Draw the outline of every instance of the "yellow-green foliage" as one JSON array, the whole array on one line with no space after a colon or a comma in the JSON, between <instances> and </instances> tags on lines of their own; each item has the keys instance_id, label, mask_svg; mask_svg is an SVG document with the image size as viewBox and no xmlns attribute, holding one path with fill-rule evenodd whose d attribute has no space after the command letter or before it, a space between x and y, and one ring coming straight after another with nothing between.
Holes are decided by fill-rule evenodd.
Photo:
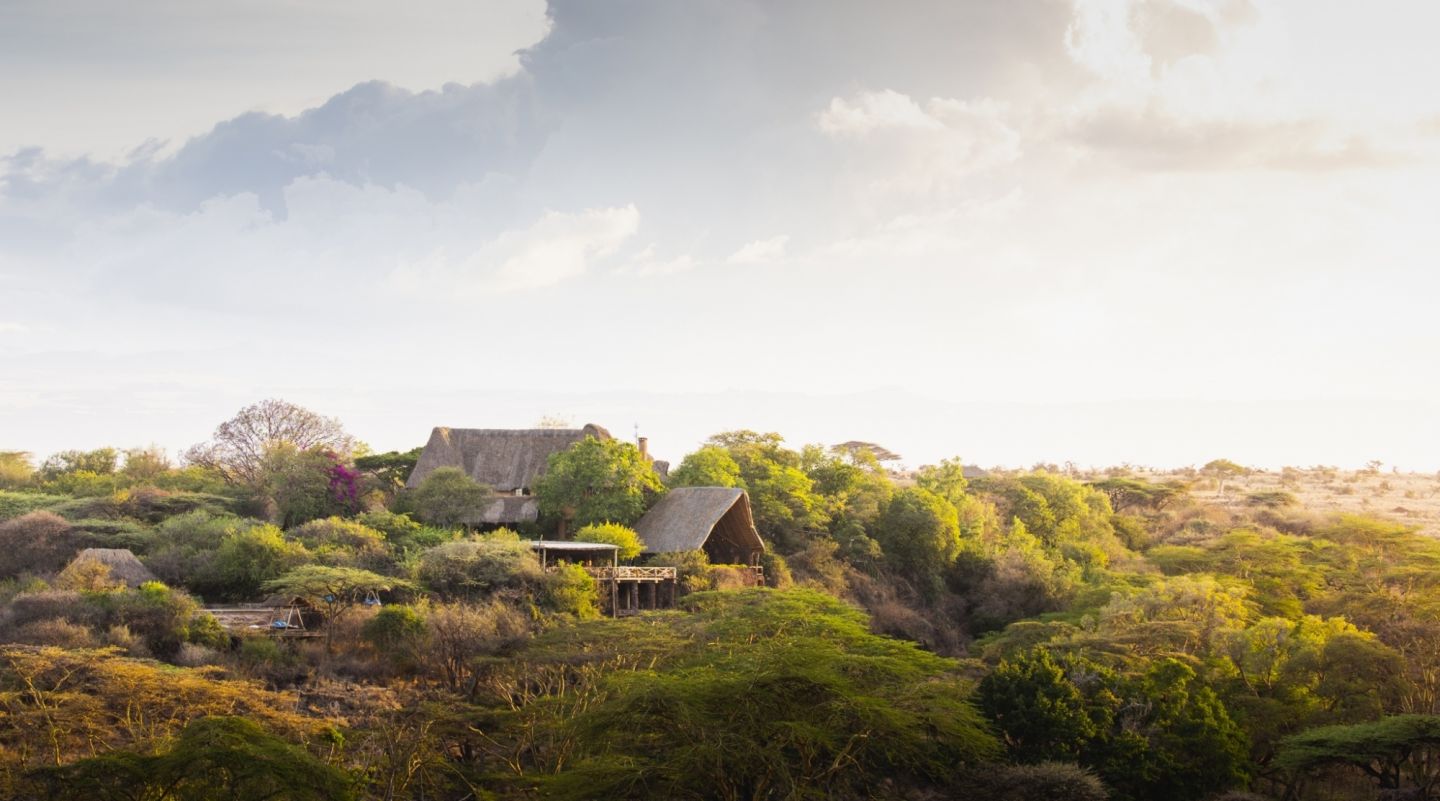
<instances>
[{"instance_id":1,"label":"yellow-green foliage","mask_svg":"<svg viewBox=\"0 0 1440 801\"><path fill-rule=\"evenodd\" d=\"M543 781L546 792L557 798L758 797L858 797L881 776L905 786L944 784L997 753L997 745L965 698L968 692L953 663L907 643L869 634L866 616L833 598L814 591L755 590L695 594L684 601L685 611L628 620L607 620L556 629L520 652L513 663L494 667L488 685L501 693L488 700L505 704L512 681L550 688L509 714L501 737L528 736L537 746L524 755L526 769L538 775L562 769ZM567 667L582 652L590 669Z\"/></svg>"},{"instance_id":2,"label":"yellow-green foliage","mask_svg":"<svg viewBox=\"0 0 1440 801\"><path fill-rule=\"evenodd\" d=\"M585 526L576 531L574 539L581 542L592 542L616 545L618 549L617 555L620 560L630 560L640 555L644 546L638 535L632 528L614 523L599 523Z\"/></svg>"},{"instance_id":3,"label":"yellow-green foliage","mask_svg":"<svg viewBox=\"0 0 1440 801\"><path fill-rule=\"evenodd\" d=\"M251 682L221 679L214 670L177 668L117 656L114 650L67 651L51 647L40 648L11 645L0 647L0 745L0 796L17 797L9 792L25 769L66 763L82 756L119 748L143 749L157 746L173 736L188 722L207 715L242 715L289 739L303 741L326 737L332 729L332 721L296 715L294 695L270 692Z\"/></svg>"}]
</instances>

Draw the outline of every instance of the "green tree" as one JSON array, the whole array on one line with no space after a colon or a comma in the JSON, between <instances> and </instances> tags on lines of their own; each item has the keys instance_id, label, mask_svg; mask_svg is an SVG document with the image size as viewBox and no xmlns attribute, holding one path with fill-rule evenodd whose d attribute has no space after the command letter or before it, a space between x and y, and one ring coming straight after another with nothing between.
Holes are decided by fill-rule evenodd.
<instances>
[{"instance_id":1,"label":"green tree","mask_svg":"<svg viewBox=\"0 0 1440 801\"><path fill-rule=\"evenodd\" d=\"M98 475L113 475L117 469L119 453L115 448L106 447L90 451L68 450L51 455L41 465L39 472L42 480L52 481L65 474L78 473L90 473Z\"/></svg>"},{"instance_id":2,"label":"green tree","mask_svg":"<svg viewBox=\"0 0 1440 801\"><path fill-rule=\"evenodd\" d=\"M616 440L587 437L566 450L550 456L545 474L538 480L534 489L542 513L572 522L577 526L609 522L631 525L642 516L649 502L665 489L650 463L642 457L635 446Z\"/></svg>"},{"instance_id":3,"label":"green tree","mask_svg":"<svg viewBox=\"0 0 1440 801\"><path fill-rule=\"evenodd\" d=\"M386 546L385 535L359 521L337 517L311 521L290 531L288 536L304 545L320 563L369 569L379 572L394 572L395 564Z\"/></svg>"},{"instance_id":4,"label":"green tree","mask_svg":"<svg viewBox=\"0 0 1440 801\"><path fill-rule=\"evenodd\" d=\"M895 488L887 472L872 450L861 443L828 449L817 446L806 446L801 453L803 471L812 480L815 490L824 501L824 511L829 518L832 533L846 526L857 532L870 528L893 496Z\"/></svg>"},{"instance_id":5,"label":"green tree","mask_svg":"<svg viewBox=\"0 0 1440 801\"><path fill-rule=\"evenodd\" d=\"M187 578L200 595L212 600L237 601L255 600L261 589L266 583L310 561L312 557L303 544L288 540L278 528L271 524L238 528L225 534L201 573Z\"/></svg>"},{"instance_id":6,"label":"green tree","mask_svg":"<svg viewBox=\"0 0 1440 801\"><path fill-rule=\"evenodd\" d=\"M340 461L334 452L317 448L301 450L287 443L277 443L267 447L260 463L259 482L250 488L254 498L262 507L266 516L283 527L288 528L319 518L350 511L344 499L337 497L332 481Z\"/></svg>"},{"instance_id":7,"label":"green tree","mask_svg":"<svg viewBox=\"0 0 1440 801\"><path fill-rule=\"evenodd\" d=\"M1166 798L1180 801L1207 797L1244 784L1248 776L1248 744L1246 734L1236 725L1215 693L1199 681L1193 669L1174 659L1163 659L1151 665L1143 675L1121 682L1115 693L1120 699L1109 736L1098 745L1092 758L1099 773L1121 798L1138 799Z\"/></svg>"},{"instance_id":8,"label":"green tree","mask_svg":"<svg viewBox=\"0 0 1440 801\"><path fill-rule=\"evenodd\" d=\"M1419 790L1418 798L1428 798L1432 789L1440 782L1440 715L1398 715L1367 723L1329 726L1311 729L1286 739L1281 744L1277 761L1283 767L1307 773L1328 766L1348 767L1374 780L1381 790L1398 790L1408 786Z\"/></svg>"},{"instance_id":9,"label":"green tree","mask_svg":"<svg viewBox=\"0 0 1440 801\"><path fill-rule=\"evenodd\" d=\"M265 583L264 589L269 592L304 598L324 612L327 649L332 643L334 627L341 618L363 601L369 593L378 593L412 586L408 581L384 576L368 571L352 568L307 565L290 571L278 578Z\"/></svg>"},{"instance_id":10,"label":"green tree","mask_svg":"<svg viewBox=\"0 0 1440 801\"><path fill-rule=\"evenodd\" d=\"M543 581L543 573L538 559L530 547L511 532L502 529L483 536L443 543L424 551L420 556L417 574L420 581L431 590L448 599L475 599L501 593L516 597L532 594Z\"/></svg>"},{"instance_id":11,"label":"green tree","mask_svg":"<svg viewBox=\"0 0 1440 801\"><path fill-rule=\"evenodd\" d=\"M1246 629L1231 633L1223 648L1234 674L1216 685L1229 710L1251 735L1253 760L1264 769L1271 763L1278 740L1303 728L1328 723L1355 722L1377 718L1396 701L1404 668L1400 654L1343 619L1304 616L1297 620L1273 617L1261 619Z\"/></svg>"},{"instance_id":12,"label":"green tree","mask_svg":"<svg viewBox=\"0 0 1440 801\"><path fill-rule=\"evenodd\" d=\"M669 473L668 482L671 487L706 486L735 487L744 487L739 465L724 448L712 445L707 445L685 456L679 465Z\"/></svg>"},{"instance_id":13,"label":"green tree","mask_svg":"<svg viewBox=\"0 0 1440 801\"><path fill-rule=\"evenodd\" d=\"M268 733L250 719L233 717L205 717L188 723L170 749L155 755L120 750L78 761L72 765L36 771L30 778L48 797L60 801L149 801L346 801L355 797L351 777L309 754L304 749Z\"/></svg>"},{"instance_id":14,"label":"green tree","mask_svg":"<svg viewBox=\"0 0 1440 801\"><path fill-rule=\"evenodd\" d=\"M599 617L599 599L597 582L582 566L575 564L560 564L546 571L542 585L543 591L539 598L542 607L553 613L573 616L579 619L591 619Z\"/></svg>"},{"instance_id":15,"label":"green tree","mask_svg":"<svg viewBox=\"0 0 1440 801\"><path fill-rule=\"evenodd\" d=\"M362 626L362 637L383 656L398 667L411 668L418 666L426 634L426 620L423 611L413 606L391 604L382 608Z\"/></svg>"},{"instance_id":16,"label":"green tree","mask_svg":"<svg viewBox=\"0 0 1440 801\"><path fill-rule=\"evenodd\" d=\"M575 532L575 540L582 542L590 542L612 544L618 547L617 557L621 560L629 560L639 556L645 546L635 531L629 527L613 523L589 524Z\"/></svg>"},{"instance_id":17,"label":"green tree","mask_svg":"<svg viewBox=\"0 0 1440 801\"><path fill-rule=\"evenodd\" d=\"M457 526L482 511L494 496L492 489L477 482L462 470L454 467L441 467L431 472L412 490L407 494L406 503L418 519L429 524L448 527Z\"/></svg>"},{"instance_id":18,"label":"green tree","mask_svg":"<svg viewBox=\"0 0 1440 801\"><path fill-rule=\"evenodd\" d=\"M153 446L146 448L131 448L124 451L124 462L121 471L126 478L137 483L152 483L173 468L169 457L163 449L157 446Z\"/></svg>"},{"instance_id":19,"label":"green tree","mask_svg":"<svg viewBox=\"0 0 1440 801\"><path fill-rule=\"evenodd\" d=\"M1012 758L1020 762L1075 761L1109 728L1111 712L1107 703L1092 703L1067 675L1065 667L1047 650L1036 649L1001 663L981 680L977 688L977 704L1000 732ZM1081 663L1075 667L1080 671L1096 671L1095 666Z\"/></svg>"},{"instance_id":20,"label":"green tree","mask_svg":"<svg viewBox=\"0 0 1440 801\"><path fill-rule=\"evenodd\" d=\"M1040 648L1004 662L980 684L979 703L1004 736L1013 756L1021 761L1074 760L1095 769L1120 799L1199 799L1242 784L1248 776L1247 739L1214 692L1200 682L1191 667L1172 659L1159 659L1137 675L1122 675L1081 657L1069 656L1060 662Z\"/></svg>"},{"instance_id":21,"label":"green tree","mask_svg":"<svg viewBox=\"0 0 1440 801\"><path fill-rule=\"evenodd\" d=\"M886 560L914 582L921 591L932 594L937 591L941 574L954 560L960 550L958 514L952 504L931 492L917 487L898 491L885 508L876 525L874 536L881 546Z\"/></svg>"},{"instance_id":22,"label":"green tree","mask_svg":"<svg viewBox=\"0 0 1440 801\"><path fill-rule=\"evenodd\" d=\"M783 447L783 438L778 434L742 430L715 434L706 444L724 449L740 469L741 485L748 491L757 528L784 554L803 549L814 533L821 531L829 522L825 499L816 491L814 480L804 472L801 454Z\"/></svg>"},{"instance_id":23,"label":"green tree","mask_svg":"<svg viewBox=\"0 0 1440 801\"><path fill-rule=\"evenodd\" d=\"M897 798L916 788L937 789L996 755L998 749L953 673L953 663L906 643L870 634L864 615L838 600L813 591L749 590L694 594L684 601L690 614L653 622L605 621L571 627L542 638L523 654L528 675L544 675L551 666L541 663L562 642L602 658L622 643L629 659L639 652L650 669L618 671L589 684L578 677L566 682L567 695L527 706L520 714L538 725L548 718L567 748L562 772L544 779L544 790L554 798L869 798L882 780Z\"/></svg>"},{"instance_id":24,"label":"green tree","mask_svg":"<svg viewBox=\"0 0 1440 801\"><path fill-rule=\"evenodd\" d=\"M957 505L966 494L969 483L964 474L964 465L959 457L941 460L940 464L923 466L916 471L915 477L916 485L937 495Z\"/></svg>"},{"instance_id":25,"label":"green tree","mask_svg":"<svg viewBox=\"0 0 1440 801\"><path fill-rule=\"evenodd\" d=\"M1227 459L1217 459L1209 462L1200 469L1201 474L1214 479L1217 484L1217 494L1223 496L1226 481L1246 475L1250 472L1247 468Z\"/></svg>"},{"instance_id":26,"label":"green tree","mask_svg":"<svg viewBox=\"0 0 1440 801\"><path fill-rule=\"evenodd\" d=\"M0 451L0 489L12 489L29 486L34 480L34 468L31 462L31 453L19 451Z\"/></svg>"},{"instance_id":27,"label":"green tree","mask_svg":"<svg viewBox=\"0 0 1440 801\"><path fill-rule=\"evenodd\" d=\"M371 476L379 487L386 492L393 493L404 487L405 483L417 464L422 448L418 447L406 452L394 451L357 457L354 461L355 468L365 474Z\"/></svg>"},{"instance_id":28,"label":"green tree","mask_svg":"<svg viewBox=\"0 0 1440 801\"><path fill-rule=\"evenodd\" d=\"M1183 496L1185 491L1183 486L1173 483L1157 484L1125 477L1112 477L1100 481L1092 482L1090 486L1104 493L1109 500L1114 511L1118 514L1129 508L1142 508L1158 512L1176 499Z\"/></svg>"}]
</instances>

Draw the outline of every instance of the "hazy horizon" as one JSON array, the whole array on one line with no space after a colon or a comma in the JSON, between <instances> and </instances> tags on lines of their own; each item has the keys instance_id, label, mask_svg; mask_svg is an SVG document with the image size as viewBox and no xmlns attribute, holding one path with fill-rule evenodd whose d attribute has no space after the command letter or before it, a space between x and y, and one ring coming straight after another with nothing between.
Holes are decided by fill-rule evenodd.
<instances>
[{"instance_id":1,"label":"hazy horizon","mask_svg":"<svg viewBox=\"0 0 1440 801\"><path fill-rule=\"evenodd\" d=\"M463 397L453 394L406 400L397 395L373 394L337 410L315 407L316 411L339 418L349 432L375 451L406 450L425 444L432 427L533 428L543 417L579 426L595 422L623 440L645 435L655 457L676 463L714 433L743 428L781 434L792 447L859 440L879 443L902 456L892 467L912 468L953 457L985 467L1027 468L1038 463L1097 468L1128 465L1166 470L1200 465L1224 457L1261 470L1322 465L1358 470L1373 459L1402 472L1433 473L1440 468L1427 444L1439 436L1437 406L1425 403L1172 401L1073 403L950 402L896 391L877 391L833 396L766 393L659 394L597 393L587 396L503 391ZM55 449L31 449L38 460L53 450L159 446L178 458L186 447L208 439L214 426L254 399L236 399L233 408L172 408L167 411L71 418L74 427ZM143 431L174 427L187 433L172 442L144 438ZM1184 428L1189 445L1177 448L1173 431ZM1249 430L1265 428L1268 437L1253 442ZM1272 461L1265 454L1279 450L1290 457ZM1375 442L1402 442L1400 447L1374 447ZM137 432L124 440L118 432Z\"/></svg>"},{"instance_id":2,"label":"hazy horizon","mask_svg":"<svg viewBox=\"0 0 1440 801\"><path fill-rule=\"evenodd\" d=\"M1434 369L1440 193L1440 98L1428 88L1440 59L1429 41L1440 7L1412 1L1366 6L1286 0L1039 0L1014 4L518 0L414 5L270 0L231 6L19 0L0 16L0 451L194 444L246 403L277 396L334 417L379 450L421 445L432 426L525 427L547 414L600 423L627 437L637 423L663 458L677 459L707 435L736 426L782 432L792 443L876 440L918 464L954 455L983 464L1186 465L1222 456L1257 466L1384 463L1412 471L1440 470L1440 375Z\"/></svg>"}]
</instances>

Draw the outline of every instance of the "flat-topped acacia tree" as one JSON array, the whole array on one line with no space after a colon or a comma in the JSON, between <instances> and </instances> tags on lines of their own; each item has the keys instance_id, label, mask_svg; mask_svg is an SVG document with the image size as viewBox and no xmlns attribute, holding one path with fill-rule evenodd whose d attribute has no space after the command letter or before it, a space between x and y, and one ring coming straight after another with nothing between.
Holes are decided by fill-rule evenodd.
<instances>
[{"instance_id":1,"label":"flat-topped acacia tree","mask_svg":"<svg viewBox=\"0 0 1440 801\"><path fill-rule=\"evenodd\" d=\"M262 586L265 591L303 599L322 609L325 616L325 632L327 652L331 646L334 623L366 599L368 594L412 587L411 583L402 579L385 576L370 571L354 568L308 565L294 569Z\"/></svg>"}]
</instances>

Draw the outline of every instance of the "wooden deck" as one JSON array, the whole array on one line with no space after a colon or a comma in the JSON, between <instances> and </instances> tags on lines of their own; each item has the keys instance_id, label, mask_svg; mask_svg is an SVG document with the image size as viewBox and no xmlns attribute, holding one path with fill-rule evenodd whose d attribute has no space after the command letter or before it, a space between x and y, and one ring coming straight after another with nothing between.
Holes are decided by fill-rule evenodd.
<instances>
[{"instance_id":1,"label":"wooden deck","mask_svg":"<svg viewBox=\"0 0 1440 801\"><path fill-rule=\"evenodd\" d=\"M272 636L291 639L322 637L321 632L308 630L301 619L297 624L298 615L294 607L265 604L232 604L223 606L204 607L204 611L212 615L222 627L234 634L253 633L264 633ZM286 626L275 626L276 621L286 621Z\"/></svg>"},{"instance_id":2,"label":"wooden deck","mask_svg":"<svg viewBox=\"0 0 1440 801\"><path fill-rule=\"evenodd\" d=\"M673 567L631 566L586 566L586 571L598 581L618 580L623 581L676 581L679 569Z\"/></svg>"},{"instance_id":3,"label":"wooden deck","mask_svg":"<svg viewBox=\"0 0 1440 801\"><path fill-rule=\"evenodd\" d=\"M647 610L673 608L678 596L678 569L674 567L590 565L584 568L597 582L605 611L615 617L628 616Z\"/></svg>"}]
</instances>

